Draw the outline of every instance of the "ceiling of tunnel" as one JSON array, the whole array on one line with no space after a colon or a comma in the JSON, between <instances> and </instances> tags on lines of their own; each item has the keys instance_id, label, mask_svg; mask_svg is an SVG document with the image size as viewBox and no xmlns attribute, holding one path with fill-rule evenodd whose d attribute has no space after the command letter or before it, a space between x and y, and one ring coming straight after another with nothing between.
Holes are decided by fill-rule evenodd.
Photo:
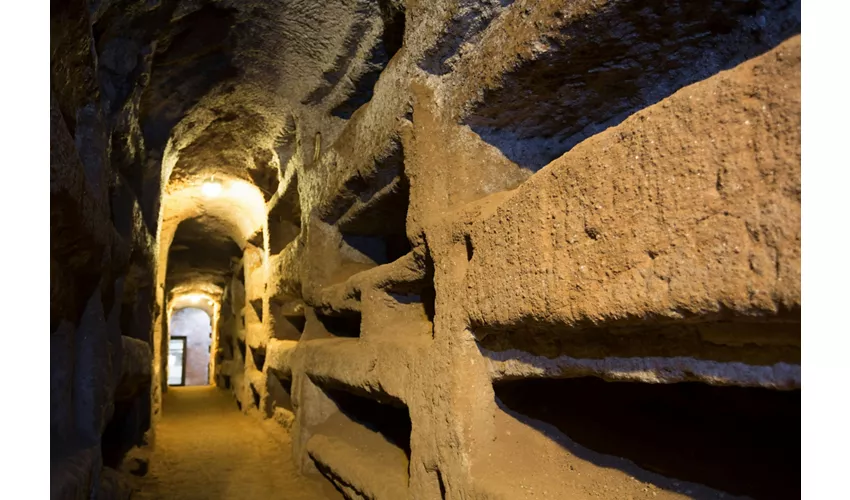
<instances>
[{"instance_id":1,"label":"ceiling of tunnel","mask_svg":"<svg viewBox=\"0 0 850 500\"><path fill-rule=\"evenodd\" d=\"M204 193L204 182L182 186L166 193L163 203L164 218L162 224L160 255L160 265L165 266L167 290L181 288L190 290L208 285L222 289L231 274L232 259L241 257L242 250L250 237L262 229L265 216L265 204L261 192L254 186L242 180L217 177L214 182L220 186L220 192L212 197Z\"/></svg>"},{"instance_id":2,"label":"ceiling of tunnel","mask_svg":"<svg viewBox=\"0 0 850 500\"><path fill-rule=\"evenodd\" d=\"M162 223L163 241L170 242L170 235L183 220L194 217L203 217L203 221L209 225L207 229L211 235L225 234L242 248L249 238L262 228L265 217L265 200L260 190L250 183L242 180L219 176L199 178L194 182L174 185L163 196L163 219ZM221 185L221 191L215 197L206 195L203 188L205 181Z\"/></svg>"},{"instance_id":3,"label":"ceiling of tunnel","mask_svg":"<svg viewBox=\"0 0 850 500\"><path fill-rule=\"evenodd\" d=\"M184 219L177 227L168 257L167 287L171 289L174 285L200 281L212 283L223 287L229 277L232 258L241 258L242 250L225 232L211 232L210 228L222 228L222 223L207 215Z\"/></svg>"},{"instance_id":4,"label":"ceiling of tunnel","mask_svg":"<svg viewBox=\"0 0 850 500\"><path fill-rule=\"evenodd\" d=\"M381 37L383 30L382 4L392 2L358 1L312 2L301 0L244 1L238 0L163 0L151 9L146 1L101 2L94 30L102 55L104 71L112 76L106 94L113 103L120 103L130 89L124 80L147 67L149 73L138 103L139 123L147 148L160 156L170 138L181 155L170 177L176 181L221 171L248 181L261 181L270 176L262 171L275 168L271 153L274 143L283 130L288 112L308 106L330 110L344 103L362 74L374 70L369 54L386 57ZM311 118L325 129L336 121L339 129L349 114L339 112Z\"/></svg>"},{"instance_id":5,"label":"ceiling of tunnel","mask_svg":"<svg viewBox=\"0 0 850 500\"><path fill-rule=\"evenodd\" d=\"M168 310L174 312L186 308L191 308L203 310L212 318L215 314L219 299L217 294L201 293L184 293L176 294L169 303Z\"/></svg>"},{"instance_id":6,"label":"ceiling of tunnel","mask_svg":"<svg viewBox=\"0 0 850 500\"><path fill-rule=\"evenodd\" d=\"M197 282L204 275L217 282L221 277L220 265L236 246L223 244L224 234L240 248L262 226L265 204L277 190L281 170L280 145L287 144L286 161L294 143L302 138L311 141L319 129L328 144L358 107L368 99L380 69L400 46L404 20L402 2L395 0L340 0L325 2L302 0L162 0L155 3L144 0L118 0L92 3L93 34L99 56L102 88L108 111L127 123L113 149L139 164L140 175L131 169L124 171L138 192L144 192L145 208L161 213L161 256L169 255L169 282L176 283L171 269ZM213 176L231 183L240 180L257 186L253 192L210 200L198 195L198 185ZM178 228L183 220L191 220L193 236L183 235ZM169 249L172 234L176 244L188 250Z\"/></svg>"}]
</instances>

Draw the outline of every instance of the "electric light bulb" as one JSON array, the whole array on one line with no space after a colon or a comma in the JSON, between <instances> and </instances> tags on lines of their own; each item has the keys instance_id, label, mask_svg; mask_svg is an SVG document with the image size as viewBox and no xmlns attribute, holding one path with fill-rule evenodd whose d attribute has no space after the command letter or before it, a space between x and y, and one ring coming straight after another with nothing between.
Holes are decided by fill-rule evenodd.
<instances>
[{"instance_id":1,"label":"electric light bulb","mask_svg":"<svg viewBox=\"0 0 850 500\"><path fill-rule=\"evenodd\" d=\"M202 186L202 192L205 196L210 197L216 197L222 192L222 187L220 183L210 181L212 182L205 182Z\"/></svg>"}]
</instances>

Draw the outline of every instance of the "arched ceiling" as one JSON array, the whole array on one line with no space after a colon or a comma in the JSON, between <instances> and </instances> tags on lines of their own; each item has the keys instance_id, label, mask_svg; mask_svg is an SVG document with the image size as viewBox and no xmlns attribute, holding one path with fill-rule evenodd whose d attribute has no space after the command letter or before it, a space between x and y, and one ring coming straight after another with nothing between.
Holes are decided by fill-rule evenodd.
<instances>
[{"instance_id":1,"label":"arched ceiling","mask_svg":"<svg viewBox=\"0 0 850 500\"><path fill-rule=\"evenodd\" d=\"M228 279L232 261L241 257L241 249L225 232L214 233L209 230L222 224L217 221L210 221L208 215L184 219L177 228L168 256L169 263L166 286L170 291L174 286L194 282L207 282L223 287Z\"/></svg>"},{"instance_id":2,"label":"arched ceiling","mask_svg":"<svg viewBox=\"0 0 850 500\"><path fill-rule=\"evenodd\" d=\"M93 34L100 59L102 90L109 111L119 124L113 137L113 152L127 167L123 173L140 197L148 224L161 217L160 255L170 254L169 285L174 286L206 276L216 284L228 273L223 264L262 224L260 207L277 191L282 160L285 164L294 142L313 137L318 129L328 141L341 130L353 111L368 99L378 73L401 43L404 15L398 0L334 0L323 2L300 0L121 0L92 2ZM239 181L254 185L257 197L249 193L206 200L198 196L198 186L212 176L238 186ZM168 252L172 237L176 248Z\"/></svg>"},{"instance_id":3,"label":"arched ceiling","mask_svg":"<svg viewBox=\"0 0 850 500\"><path fill-rule=\"evenodd\" d=\"M243 180L228 178L216 178L215 183L220 186L220 192L213 196L204 193L203 182L181 185L177 188L166 192L163 199L163 217L161 229L160 261L161 271L166 278L166 289L211 293L223 289L230 276L233 261L241 258L242 250L251 236L262 230L265 217L265 204L263 196L257 187Z\"/></svg>"},{"instance_id":4,"label":"arched ceiling","mask_svg":"<svg viewBox=\"0 0 850 500\"><path fill-rule=\"evenodd\" d=\"M202 310L208 314L210 318L215 318L215 314L218 306L218 298L214 294L200 293L182 293L175 295L169 304L168 309L172 314L178 310L189 308Z\"/></svg>"}]
</instances>

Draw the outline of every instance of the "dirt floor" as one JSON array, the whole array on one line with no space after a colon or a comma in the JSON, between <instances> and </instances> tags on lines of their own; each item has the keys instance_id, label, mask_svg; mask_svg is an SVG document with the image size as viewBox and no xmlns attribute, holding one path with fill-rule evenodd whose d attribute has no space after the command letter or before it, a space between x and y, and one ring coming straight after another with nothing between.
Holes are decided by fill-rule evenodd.
<instances>
[{"instance_id":1,"label":"dirt floor","mask_svg":"<svg viewBox=\"0 0 850 500\"><path fill-rule=\"evenodd\" d=\"M264 430L259 421L240 412L230 394L210 386L170 388L164 399L164 415L156 430L156 441L150 456L150 470L138 485L142 489L133 495L132 499L205 500L234 499L285 499L289 500L338 499L343 497L323 478L307 478L297 473L287 445Z\"/></svg>"}]
</instances>

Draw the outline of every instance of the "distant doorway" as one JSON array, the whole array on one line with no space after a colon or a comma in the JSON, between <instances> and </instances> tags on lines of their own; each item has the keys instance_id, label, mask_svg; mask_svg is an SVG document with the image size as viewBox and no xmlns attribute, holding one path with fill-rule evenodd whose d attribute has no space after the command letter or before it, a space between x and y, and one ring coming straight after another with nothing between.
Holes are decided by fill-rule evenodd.
<instances>
[{"instance_id":1,"label":"distant doorway","mask_svg":"<svg viewBox=\"0 0 850 500\"><path fill-rule=\"evenodd\" d=\"M174 386L184 386L186 381L185 378L186 352L187 338L184 336L172 336L169 342L168 365L168 384Z\"/></svg>"},{"instance_id":2,"label":"distant doorway","mask_svg":"<svg viewBox=\"0 0 850 500\"><path fill-rule=\"evenodd\" d=\"M193 307L188 307L175 310L171 314L169 329L170 336L169 353L169 370L168 377L169 385L179 385L192 386L209 385L210 381L209 376L212 336L212 324L210 316L205 310ZM172 358L175 364L172 371Z\"/></svg>"}]
</instances>

